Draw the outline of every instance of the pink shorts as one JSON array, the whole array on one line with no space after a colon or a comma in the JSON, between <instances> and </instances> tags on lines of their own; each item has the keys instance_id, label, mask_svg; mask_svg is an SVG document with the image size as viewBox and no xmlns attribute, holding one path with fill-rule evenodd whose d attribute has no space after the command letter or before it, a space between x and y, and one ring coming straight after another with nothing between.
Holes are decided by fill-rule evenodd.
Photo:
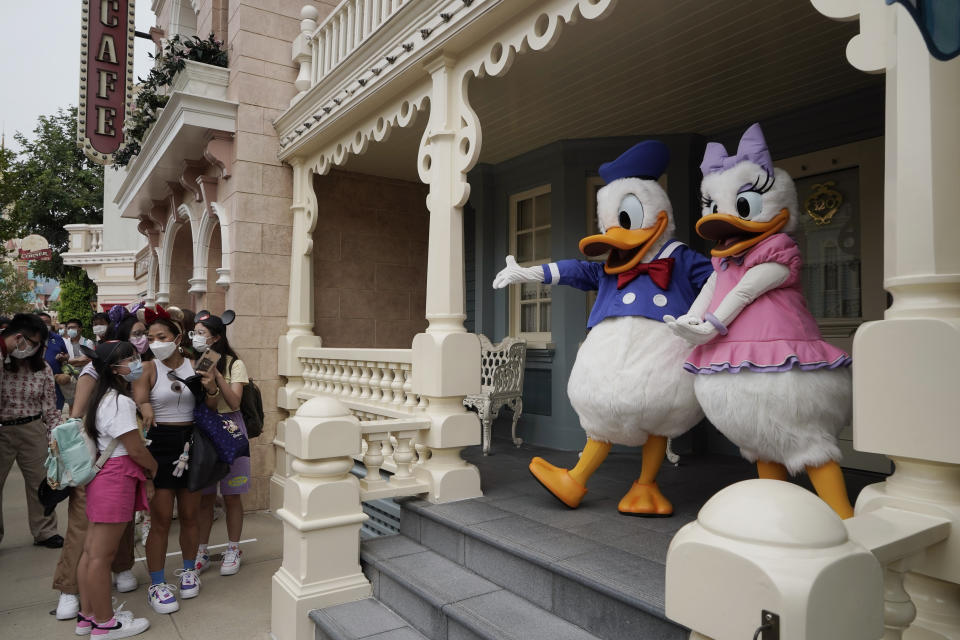
<instances>
[{"instance_id":1,"label":"pink shorts","mask_svg":"<svg viewBox=\"0 0 960 640\"><path fill-rule=\"evenodd\" d=\"M89 522L116 523L132 521L136 511L149 509L146 497L145 475L142 468L127 455L110 458L90 483L86 485L86 514Z\"/></svg>"}]
</instances>

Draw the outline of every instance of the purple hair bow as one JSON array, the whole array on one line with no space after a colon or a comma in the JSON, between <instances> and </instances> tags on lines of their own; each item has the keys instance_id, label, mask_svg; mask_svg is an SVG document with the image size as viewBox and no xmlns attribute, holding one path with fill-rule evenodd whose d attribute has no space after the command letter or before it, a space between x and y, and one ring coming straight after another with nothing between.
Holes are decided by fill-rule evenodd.
<instances>
[{"instance_id":1,"label":"purple hair bow","mask_svg":"<svg viewBox=\"0 0 960 640\"><path fill-rule=\"evenodd\" d=\"M724 171L744 161L751 161L763 168L769 177L773 175L773 163L759 123L755 123L748 128L741 138L738 146L737 153L733 156L728 155L726 149L722 144L715 142L708 143L705 150L703 160L700 166L703 176L713 173Z\"/></svg>"}]
</instances>

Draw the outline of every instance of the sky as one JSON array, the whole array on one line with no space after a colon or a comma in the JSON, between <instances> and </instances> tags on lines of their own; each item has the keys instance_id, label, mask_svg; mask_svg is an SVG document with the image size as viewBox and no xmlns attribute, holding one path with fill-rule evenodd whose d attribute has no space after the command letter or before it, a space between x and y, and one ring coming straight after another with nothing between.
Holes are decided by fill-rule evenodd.
<instances>
[{"instance_id":1,"label":"sky","mask_svg":"<svg viewBox=\"0 0 960 640\"><path fill-rule=\"evenodd\" d=\"M79 89L81 0L0 0L0 86L4 87L0 104L0 125L3 129L7 148L20 149L12 136L18 130L31 138L39 115L55 114L58 108L78 104ZM146 39L135 38L135 77L145 76L153 62L145 55L153 52L153 44ZM136 0L136 23L138 31L147 32L155 22L150 0Z\"/></svg>"}]
</instances>

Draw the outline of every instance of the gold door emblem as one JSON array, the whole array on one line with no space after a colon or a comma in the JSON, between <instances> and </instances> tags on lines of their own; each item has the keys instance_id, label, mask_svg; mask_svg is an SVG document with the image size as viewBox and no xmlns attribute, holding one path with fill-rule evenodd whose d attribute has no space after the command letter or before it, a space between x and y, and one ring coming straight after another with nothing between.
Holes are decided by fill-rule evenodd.
<instances>
[{"instance_id":1,"label":"gold door emblem","mask_svg":"<svg viewBox=\"0 0 960 640\"><path fill-rule=\"evenodd\" d=\"M820 184L814 184L811 193L804 202L804 208L807 214L819 225L827 225L843 203L843 195L838 191L832 188L836 185L835 181L827 181Z\"/></svg>"}]
</instances>

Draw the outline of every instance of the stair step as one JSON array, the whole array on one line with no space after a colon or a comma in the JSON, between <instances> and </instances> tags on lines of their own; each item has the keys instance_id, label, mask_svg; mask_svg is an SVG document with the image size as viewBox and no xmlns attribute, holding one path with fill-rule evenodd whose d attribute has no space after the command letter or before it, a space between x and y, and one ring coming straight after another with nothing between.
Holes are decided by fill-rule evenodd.
<instances>
[{"instance_id":1,"label":"stair step","mask_svg":"<svg viewBox=\"0 0 960 640\"><path fill-rule=\"evenodd\" d=\"M360 553L364 570L373 585L374 595L379 601L401 614L415 628L433 640L457 639L538 640L595 640L596 636L484 578L431 550L403 536L392 536L365 542Z\"/></svg>"},{"instance_id":2,"label":"stair step","mask_svg":"<svg viewBox=\"0 0 960 640\"><path fill-rule=\"evenodd\" d=\"M645 520L639 524L636 518L609 519L600 526L593 510L607 510L611 505L600 504L577 511L562 510L547 501L540 512L528 512L524 515L502 509L481 499L435 505L419 500L402 501L401 533L410 541L398 546L418 543L495 585L570 623L606 640L619 640L626 633L644 638L685 639L689 632L666 618L664 610L665 553L673 532L688 519Z\"/></svg>"},{"instance_id":3,"label":"stair step","mask_svg":"<svg viewBox=\"0 0 960 640\"><path fill-rule=\"evenodd\" d=\"M427 640L423 635L412 627L392 610L374 598L368 598L362 600L311 611L309 615L316 625L316 640Z\"/></svg>"}]
</instances>

